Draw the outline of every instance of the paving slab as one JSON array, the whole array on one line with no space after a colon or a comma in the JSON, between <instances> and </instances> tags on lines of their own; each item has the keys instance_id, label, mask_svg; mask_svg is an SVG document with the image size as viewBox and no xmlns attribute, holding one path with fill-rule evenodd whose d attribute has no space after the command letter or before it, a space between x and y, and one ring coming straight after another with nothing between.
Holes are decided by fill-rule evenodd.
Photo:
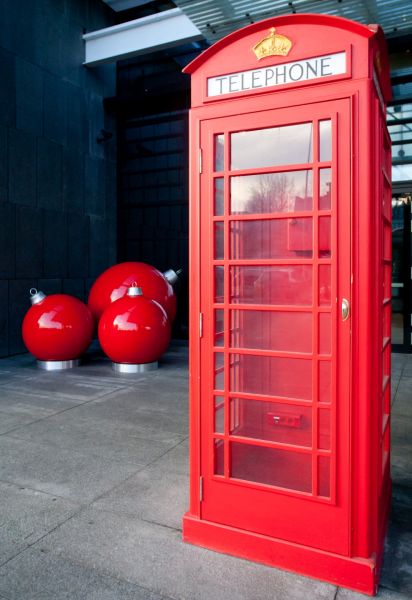
<instances>
[{"instance_id":1,"label":"paving slab","mask_svg":"<svg viewBox=\"0 0 412 600\"><path fill-rule=\"evenodd\" d=\"M0 482L0 504L1 508L0 525L0 565L4 563L24 549L31 545L68 518L80 510L80 505L65 499L10 483Z\"/></svg>"},{"instance_id":2,"label":"paving slab","mask_svg":"<svg viewBox=\"0 0 412 600\"><path fill-rule=\"evenodd\" d=\"M189 474L189 440L187 437L185 440L170 450L161 457L152 463L153 467L155 465L166 472L171 471L185 475Z\"/></svg>"},{"instance_id":3,"label":"paving slab","mask_svg":"<svg viewBox=\"0 0 412 600\"><path fill-rule=\"evenodd\" d=\"M120 578L170 597L194 600L222 600L227 597L239 600L292 600L306 600L311 597L320 600L333 600L336 590L335 586L254 563L221 554L183 543L179 531L145 522L133 516L94 509L89 509L75 516L40 542L36 547L48 551L53 555L79 561L87 568L94 568L108 575Z\"/></svg>"},{"instance_id":4,"label":"paving slab","mask_svg":"<svg viewBox=\"0 0 412 600\"><path fill-rule=\"evenodd\" d=\"M170 470L166 471L155 463L150 467L142 470L94 502L92 507L131 514L136 516L143 520L163 525L180 530L182 526L182 517L187 509L189 501L188 495L189 485L189 476Z\"/></svg>"},{"instance_id":5,"label":"paving slab","mask_svg":"<svg viewBox=\"0 0 412 600\"><path fill-rule=\"evenodd\" d=\"M38 422L22 427L8 435L19 440L35 441L39 440L54 447L82 453L89 456L96 456L119 462L139 465L146 465L162 455L182 440L184 436L167 432L162 435L151 435L151 431L137 431L134 423L117 421L115 405L112 410L112 418L98 418L98 410L85 413L80 406Z\"/></svg>"},{"instance_id":6,"label":"paving slab","mask_svg":"<svg viewBox=\"0 0 412 600\"><path fill-rule=\"evenodd\" d=\"M392 508L388 533L385 542L385 552L381 580L383 586L390 589L407 595L412 599L412 496L410 488L402 487L398 485L393 486Z\"/></svg>"},{"instance_id":7,"label":"paving slab","mask_svg":"<svg viewBox=\"0 0 412 600\"><path fill-rule=\"evenodd\" d=\"M412 450L410 440L409 443L401 444L403 443L392 443L391 454L391 473L393 482L404 487L409 487L411 496L412 496L412 462L411 458Z\"/></svg>"},{"instance_id":8,"label":"paving slab","mask_svg":"<svg viewBox=\"0 0 412 600\"><path fill-rule=\"evenodd\" d=\"M155 600L168 600L165 597L131 583L104 575L92 567L86 567L77 562L32 548L22 552L19 556L8 563L4 568L0 568L0 599L3 593L10 600Z\"/></svg>"},{"instance_id":9,"label":"paving slab","mask_svg":"<svg viewBox=\"0 0 412 600\"><path fill-rule=\"evenodd\" d=\"M386 588L380 585L378 592L378 594L374 597L378 600L410 600L410 596L405 594L401 594ZM339 588L336 596L335 600L365 600L371 597L347 589Z\"/></svg>"},{"instance_id":10,"label":"paving slab","mask_svg":"<svg viewBox=\"0 0 412 600\"><path fill-rule=\"evenodd\" d=\"M39 441L22 440L6 435L0 436L0 480L17 484L82 503L88 503L120 483L133 474L144 465L122 463L111 461L106 458L95 455L85 455L62 447L58 447Z\"/></svg>"}]
</instances>

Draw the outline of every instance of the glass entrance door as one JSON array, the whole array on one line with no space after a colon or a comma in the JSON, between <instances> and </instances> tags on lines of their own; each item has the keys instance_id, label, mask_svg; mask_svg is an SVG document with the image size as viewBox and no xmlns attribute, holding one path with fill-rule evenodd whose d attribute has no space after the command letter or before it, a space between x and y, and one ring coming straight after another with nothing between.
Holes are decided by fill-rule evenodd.
<instances>
[{"instance_id":1,"label":"glass entrance door","mask_svg":"<svg viewBox=\"0 0 412 600\"><path fill-rule=\"evenodd\" d=\"M392 349L396 352L411 352L411 264L411 193L394 193L392 199L392 281L391 285L392 291L392 325L391 329Z\"/></svg>"},{"instance_id":2,"label":"glass entrance door","mask_svg":"<svg viewBox=\"0 0 412 600\"><path fill-rule=\"evenodd\" d=\"M338 101L209 121L202 125L201 134L204 168L201 178L201 306L205 328L201 344L201 402L202 444L201 472L205 483L201 518L333 551L345 552L348 548L349 440L349 389L350 321L341 321L341 299L350 300L350 130L348 101Z\"/></svg>"}]
</instances>

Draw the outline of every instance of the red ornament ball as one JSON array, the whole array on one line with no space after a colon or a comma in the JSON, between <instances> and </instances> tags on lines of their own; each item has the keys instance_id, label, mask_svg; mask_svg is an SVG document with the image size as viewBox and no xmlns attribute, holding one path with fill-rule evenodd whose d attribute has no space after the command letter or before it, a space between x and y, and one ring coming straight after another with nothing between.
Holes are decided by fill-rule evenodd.
<instances>
[{"instance_id":1,"label":"red ornament ball","mask_svg":"<svg viewBox=\"0 0 412 600\"><path fill-rule=\"evenodd\" d=\"M22 335L26 348L40 361L62 361L76 359L86 351L92 340L94 325L92 314L86 305L77 298L64 294L55 294L46 296L41 292L34 290L35 294L31 297L33 304L25 315L22 326Z\"/></svg>"},{"instance_id":2,"label":"red ornament ball","mask_svg":"<svg viewBox=\"0 0 412 600\"><path fill-rule=\"evenodd\" d=\"M161 272L152 266L142 262L124 262L113 266L102 273L96 280L91 288L88 300L88 306L97 322L109 304L125 296L129 287L136 281L141 288L145 297L156 301L164 308L171 322L176 314L176 298L172 286L167 280Z\"/></svg>"},{"instance_id":3,"label":"red ornament ball","mask_svg":"<svg viewBox=\"0 0 412 600\"><path fill-rule=\"evenodd\" d=\"M100 319L98 327L98 337L102 348L108 357L115 363L132 364L140 364L154 362L165 352L170 342L171 332L170 322L164 309L160 304L142 295L140 288L128 288L134 290L124 297L114 302L107 307Z\"/></svg>"}]
</instances>

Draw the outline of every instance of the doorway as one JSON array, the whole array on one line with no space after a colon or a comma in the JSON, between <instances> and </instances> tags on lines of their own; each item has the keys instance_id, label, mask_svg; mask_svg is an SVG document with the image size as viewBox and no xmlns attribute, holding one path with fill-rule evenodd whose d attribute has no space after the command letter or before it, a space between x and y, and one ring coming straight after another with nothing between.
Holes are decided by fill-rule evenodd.
<instances>
[{"instance_id":1,"label":"doorway","mask_svg":"<svg viewBox=\"0 0 412 600\"><path fill-rule=\"evenodd\" d=\"M411 190L405 191L394 188L392 199L392 329L392 350L396 352L411 352L411 286L411 205L412 195Z\"/></svg>"}]
</instances>

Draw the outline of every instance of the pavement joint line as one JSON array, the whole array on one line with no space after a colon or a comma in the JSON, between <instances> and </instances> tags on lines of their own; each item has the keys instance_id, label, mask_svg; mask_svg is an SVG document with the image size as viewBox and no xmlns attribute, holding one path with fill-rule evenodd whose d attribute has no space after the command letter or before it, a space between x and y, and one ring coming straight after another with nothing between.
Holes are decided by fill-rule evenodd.
<instances>
[{"instance_id":1,"label":"pavement joint line","mask_svg":"<svg viewBox=\"0 0 412 600\"><path fill-rule=\"evenodd\" d=\"M340 587L338 585L335 589L334 595L332 600L337 600L337 598L339 591Z\"/></svg>"},{"instance_id":2,"label":"pavement joint line","mask_svg":"<svg viewBox=\"0 0 412 600\"><path fill-rule=\"evenodd\" d=\"M133 473L121 482L115 485L111 488L92 500L89 504L90 505L105 497L115 490L120 487L136 475L149 467L153 465L171 451L180 445L188 439L188 435L185 439L180 441L176 445L169 449L163 454L146 465L143 466L135 472ZM130 514L129 512L124 514Z\"/></svg>"},{"instance_id":3,"label":"pavement joint line","mask_svg":"<svg viewBox=\"0 0 412 600\"><path fill-rule=\"evenodd\" d=\"M150 588L127 578L121 578L102 568L99 568L93 565L87 564L86 567L95 573L98 577L103 578L111 579L120 583L126 583L131 585L136 588L140 588L142 590L159 595L162 600L190 600L188 599L182 599L181 597L177 597L166 595L159 590ZM76 560L72 555L59 554L52 550L47 550L47 553L53 556L58 556L73 565L85 569L85 563L80 560ZM32 548L27 547L18 554L20 554ZM36 551L42 551L35 548L32 549ZM0 600L2 592L0 589ZM10 600L8 597L4 600ZM3 565L0 565L1 569Z\"/></svg>"},{"instance_id":4,"label":"pavement joint line","mask_svg":"<svg viewBox=\"0 0 412 600\"><path fill-rule=\"evenodd\" d=\"M40 442L37 440L27 440L27 438L22 438L15 434L9 437L12 440L17 440L23 442L30 443L47 448L47 446L54 448L59 448L60 450L63 448L72 455L78 456L86 459L90 457L96 458L101 460L102 456L107 461L113 464L119 464L136 468L136 470L140 470L140 468L144 468L149 465L144 465L140 463L131 462L127 460L105 456L101 454L79 452L78 450L74 450L61 444L57 444L49 441L45 442L42 439ZM0 436L6 439L10 432L8 432L5 434Z\"/></svg>"},{"instance_id":5,"label":"pavement joint line","mask_svg":"<svg viewBox=\"0 0 412 600\"><path fill-rule=\"evenodd\" d=\"M28 544L13 556L8 558L4 563L0 563L0 569L2 569L10 562L15 559L28 549L30 549L41 541L64 524L82 512L81 510L75 513L74 513L60 523L59 523L39 538L31 543Z\"/></svg>"},{"instance_id":6,"label":"pavement joint line","mask_svg":"<svg viewBox=\"0 0 412 600\"><path fill-rule=\"evenodd\" d=\"M86 508L90 505L88 503L84 503L78 502L70 498L49 492L48 491L32 487L27 485L23 485L15 482L0 478L0 482L17 488L20 490L28 490L34 492L43 494L49 496L53 498L59 499L67 502L68 501L80 507Z\"/></svg>"},{"instance_id":7,"label":"pavement joint line","mask_svg":"<svg viewBox=\"0 0 412 600\"><path fill-rule=\"evenodd\" d=\"M138 521L142 522L171 531L178 533L182 533L182 529L178 528L168 525L142 518L136 514L131 513L123 510L113 509L105 507L102 507L90 505L85 509L89 508L96 512L113 514L119 516L126 516Z\"/></svg>"}]
</instances>

